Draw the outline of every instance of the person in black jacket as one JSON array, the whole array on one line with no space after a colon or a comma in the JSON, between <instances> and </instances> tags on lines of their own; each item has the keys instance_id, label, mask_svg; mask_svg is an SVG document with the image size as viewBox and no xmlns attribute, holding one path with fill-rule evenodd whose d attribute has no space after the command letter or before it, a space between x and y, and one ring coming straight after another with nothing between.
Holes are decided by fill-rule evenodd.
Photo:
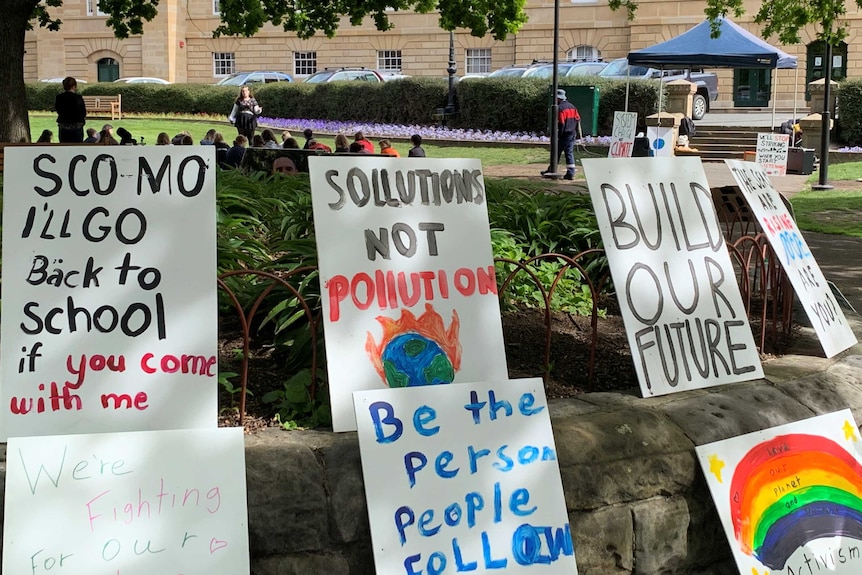
<instances>
[{"instance_id":1,"label":"person in black jacket","mask_svg":"<svg viewBox=\"0 0 862 575\"><path fill-rule=\"evenodd\" d=\"M59 142L81 143L84 139L83 129L86 122L86 107L82 96L77 93L77 81L72 77L65 77L62 83L64 91L55 97L55 109L57 113L58 137Z\"/></svg>"}]
</instances>

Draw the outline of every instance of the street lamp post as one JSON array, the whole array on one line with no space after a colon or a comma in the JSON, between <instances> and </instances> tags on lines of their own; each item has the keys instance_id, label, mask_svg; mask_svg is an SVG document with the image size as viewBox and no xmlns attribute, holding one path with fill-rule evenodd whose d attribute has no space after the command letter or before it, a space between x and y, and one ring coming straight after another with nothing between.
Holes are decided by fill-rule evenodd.
<instances>
[{"instance_id":1,"label":"street lamp post","mask_svg":"<svg viewBox=\"0 0 862 575\"><path fill-rule=\"evenodd\" d=\"M829 42L825 42L824 83L824 104L822 114L820 157L818 180L818 184L812 185L812 189L819 190L825 190L832 189L834 186L827 184L828 178L829 144L831 125L831 87L832 65L832 46Z\"/></svg>"},{"instance_id":2,"label":"street lamp post","mask_svg":"<svg viewBox=\"0 0 862 575\"><path fill-rule=\"evenodd\" d=\"M558 56L559 48L559 0L554 0L554 19L553 30L552 87L551 100L552 98L550 125L550 152L551 156L548 170L542 174L545 178L558 179L562 176L558 173L559 151L559 141L557 125L559 113L559 105L556 98L556 94L558 89L558 64L559 60Z\"/></svg>"},{"instance_id":3,"label":"street lamp post","mask_svg":"<svg viewBox=\"0 0 862 575\"><path fill-rule=\"evenodd\" d=\"M454 91L455 75L457 71L457 65L455 60L454 31L449 31L449 58L447 70L448 76L448 85L447 104L445 110L447 114L453 114L455 111L454 96Z\"/></svg>"}]
</instances>

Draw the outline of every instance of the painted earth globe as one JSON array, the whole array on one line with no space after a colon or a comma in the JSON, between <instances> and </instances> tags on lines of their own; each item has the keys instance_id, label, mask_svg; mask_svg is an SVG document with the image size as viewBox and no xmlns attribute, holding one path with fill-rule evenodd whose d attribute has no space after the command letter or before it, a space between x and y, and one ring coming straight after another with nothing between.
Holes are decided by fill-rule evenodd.
<instances>
[{"instance_id":1,"label":"painted earth globe","mask_svg":"<svg viewBox=\"0 0 862 575\"><path fill-rule=\"evenodd\" d=\"M386 346L382 355L382 359L388 385L392 388L445 384L451 383L454 378L454 369L450 360L437 342L416 333L404 333L393 338Z\"/></svg>"}]
</instances>

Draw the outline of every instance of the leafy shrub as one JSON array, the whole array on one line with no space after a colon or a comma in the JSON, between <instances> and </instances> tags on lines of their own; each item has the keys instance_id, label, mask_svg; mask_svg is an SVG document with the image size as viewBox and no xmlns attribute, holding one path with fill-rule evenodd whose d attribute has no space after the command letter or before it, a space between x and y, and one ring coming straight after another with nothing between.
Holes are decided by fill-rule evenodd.
<instances>
[{"instance_id":1,"label":"leafy shrub","mask_svg":"<svg viewBox=\"0 0 862 575\"><path fill-rule=\"evenodd\" d=\"M841 87L837 94L837 105L839 110L840 138L849 146L862 146L862 80L846 80L841 83Z\"/></svg>"}]
</instances>

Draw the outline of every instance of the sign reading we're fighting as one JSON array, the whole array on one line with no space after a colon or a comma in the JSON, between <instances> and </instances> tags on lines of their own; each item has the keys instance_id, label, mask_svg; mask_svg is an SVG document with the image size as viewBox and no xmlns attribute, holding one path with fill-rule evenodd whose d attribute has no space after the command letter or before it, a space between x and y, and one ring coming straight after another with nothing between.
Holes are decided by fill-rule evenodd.
<instances>
[{"instance_id":1,"label":"sign reading we're fighting","mask_svg":"<svg viewBox=\"0 0 862 575\"><path fill-rule=\"evenodd\" d=\"M354 402L376 571L382 574L454 573L458 572L530 574L578 573L553 435L542 380L538 378L392 390L355 391Z\"/></svg>"},{"instance_id":2,"label":"sign reading we're fighting","mask_svg":"<svg viewBox=\"0 0 862 575\"><path fill-rule=\"evenodd\" d=\"M128 146L30 147L6 147L3 216L3 263L0 391L1 437L216 426L217 332L215 241L215 155L211 147L180 148Z\"/></svg>"}]
</instances>

